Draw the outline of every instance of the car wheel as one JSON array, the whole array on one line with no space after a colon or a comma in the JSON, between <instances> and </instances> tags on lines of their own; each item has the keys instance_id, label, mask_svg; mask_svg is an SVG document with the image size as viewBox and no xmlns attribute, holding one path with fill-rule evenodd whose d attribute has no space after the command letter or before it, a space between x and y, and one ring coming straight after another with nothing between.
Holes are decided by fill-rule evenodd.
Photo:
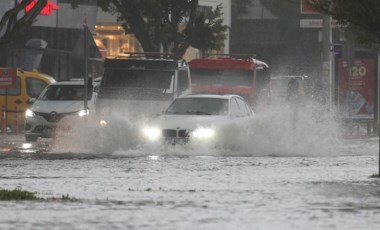
<instances>
[{"instance_id":1,"label":"car wheel","mask_svg":"<svg viewBox=\"0 0 380 230\"><path fill-rule=\"evenodd\" d=\"M25 138L27 142L36 142L38 138L38 136L26 135L25 134Z\"/></svg>"}]
</instances>

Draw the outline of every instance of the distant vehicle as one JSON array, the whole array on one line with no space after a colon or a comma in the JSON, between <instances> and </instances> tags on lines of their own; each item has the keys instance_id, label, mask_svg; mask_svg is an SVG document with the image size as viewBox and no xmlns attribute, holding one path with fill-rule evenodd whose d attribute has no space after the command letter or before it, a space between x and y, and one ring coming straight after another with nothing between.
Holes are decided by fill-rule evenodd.
<instances>
[{"instance_id":1,"label":"distant vehicle","mask_svg":"<svg viewBox=\"0 0 380 230\"><path fill-rule=\"evenodd\" d=\"M305 75L285 75L283 76L272 76L271 79L271 98L272 102L277 103L281 103L288 102L289 98L289 91L292 90L297 90L297 94L301 97L306 98L308 93L308 86L309 88L307 81L308 77ZM292 89L295 84L297 85L297 89Z\"/></svg>"},{"instance_id":2,"label":"distant vehicle","mask_svg":"<svg viewBox=\"0 0 380 230\"><path fill-rule=\"evenodd\" d=\"M227 94L236 94L241 96L247 100L250 105L254 107L261 103L265 103L269 100L270 92L270 79L269 68L267 64L251 57L243 58L233 57L233 54L218 54L215 58L207 57L209 58L195 59L191 60L189 63L192 81L192 91L194 94L198 93Z\"/></svg>"},{"instance_id":3,"label":"distant vehicle","mask_svg":"<svg viewBox=\"0 0 380 230\"><path fill-rule=\"evenodd\" d=\"M216 95L200 94L198 95L189 95L176 98L170 105L163 114L155 118L146 126L142 128L142 135L145 142L161 142L174 145L180 143L185 143L197 141L205 143L212 142L220 135L221 129L233 124L237 124L253 118L254 113L248 103L241 97L237 95Z\"/></svg>"},{"instance_id":4,"label":"distant vehicle","mask_svg":"<svg viewBox=\"0 0 380 230\"><path fill-rule=\"evenodd\" d=\"M55 82L54 78L48 75L35 71L24 71L19 69L17 72L16 84L16 88L4 89L0 88L0 131L4 128L5 123L11 132L15 132L15 130L22 127L24 123L25 119L24 115L26 110L31 107L32 103L31 99L39 97L39 96L46 86Z\"/></svg>"},{"instance_id":5,"label":"distant vehicle","mask_svg":"<svg viewBox=\"0 0 380 230\"><path fill-rule=\"evenodd\" d=\"M79 119L92 114L95 113L95 104L97 97L97 93L94 86L89 83L87 90L88 90L87 97L87 109L84 108L85 90L84 80L72 80L68 81L56 82L46 87L30 109L25 112L25 137L26 141L31 142L37 141L38 137L47 138L53 137L56 133L57 129L69 130L73 122Z\"/></svg>"},{"instance_id":6,"label":"distant vehicle","mask_svg":"<svg viewBox=\"0 0 380 230\"><path fill-rule=\"evenodd\" d=\"M171 54L163 53L128 53L127 56L106 59L104 65L104 73L100 85L99 97L96 104L97 112L101 121L107 120L111 116L117 114L130 119L149 117L161 113L173 99L181 95L188 94L191 92L190 84L191 84L188 64L183 60L175 59Z\"/></svg>"}]
</instances>

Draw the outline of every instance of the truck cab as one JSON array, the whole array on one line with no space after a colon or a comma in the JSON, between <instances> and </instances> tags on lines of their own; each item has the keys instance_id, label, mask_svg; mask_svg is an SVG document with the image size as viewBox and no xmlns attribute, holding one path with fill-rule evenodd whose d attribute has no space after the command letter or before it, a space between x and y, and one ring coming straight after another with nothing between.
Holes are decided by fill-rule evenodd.
<instances>
[{"instance_id":1,"label":"truck cab","mask_svg":"<svg viewBox=\"0 0 380 230\"><path fill-rule=\"evenodd\" d=\"M170 54L158 53L129 53L128 55L114 58L107 58L104 63L104 73L100 85L98 99L96 105L97 114L103 117L112 114L122 115L131 119L139 117L148 117L162 112L169 104L173 99L181 95L191 93L191 84L189 67L186 61L173 58Z\"/></svg>"},{"instance_id":2,"label":"truck cab","mask_svg":"<svg viewBox=\"0 0 380 230\"><path fill-rule=\"evenodd\" d=\"M251 57L235 57L229 54L219 54L215 56L210 55L209 57L191 60L189 63L192 80L192 92L195 93L230 94L236 94L241 96L247 100L252 107L256 107L259 104L267 103L265 101L269 100L270 92L270 80L269 67L266 63Z\"/></svg>"}]
</instances>

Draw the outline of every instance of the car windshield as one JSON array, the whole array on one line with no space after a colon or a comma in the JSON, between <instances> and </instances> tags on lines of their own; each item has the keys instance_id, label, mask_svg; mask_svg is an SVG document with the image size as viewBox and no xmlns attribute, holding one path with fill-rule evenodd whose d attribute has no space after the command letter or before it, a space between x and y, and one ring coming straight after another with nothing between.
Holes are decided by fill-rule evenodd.
<instances>
[{"instance_id":1,"label":"car windshield","mask_svg":"<svg viewBox=\"0 0 380 230\"><path fill-rule=\"evenodd\" d=\"M43 100L62 101L77 101L84 100L84 86L82 85L49 85L40 96L39 100ZM90 100L92 96L92 92L89 88L87 96L87 99Z\"/></svg>"},{"instance_id":2,"label":"car windshield","mask_svg":"<svg viewBox=\"0 0 380 230\"><path fill-rule=\"evenodd\" d=\"M172 103L166 111L165 114L178 114L187 115L191 114L196 115L228 115L228 99L212 98L178 98Z\"/></svg>"}]
</instances>

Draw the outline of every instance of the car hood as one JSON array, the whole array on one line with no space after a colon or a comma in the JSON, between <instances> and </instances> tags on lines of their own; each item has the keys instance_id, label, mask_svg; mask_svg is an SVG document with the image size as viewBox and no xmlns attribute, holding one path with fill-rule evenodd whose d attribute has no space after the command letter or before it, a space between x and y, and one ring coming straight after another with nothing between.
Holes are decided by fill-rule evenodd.
<instances>
[{"instance_id":1,"label":"car hood","mask_svg":"<svg viewBox=\"0 0 380 230\"><path fill-rule=\"evenodd\" d=\"M84 102L82 101L41 101L37 100L33 105L31 109L31 110L35 112L48 113L54 111L58 113L67 113L76 112L82 110L84 107Z\"/></svg>"},{"instance_id":2,"label":"car hood","mask_svg":"<svg viewBox=\"0 0 380 230\"><path fill-rule=\"evenodd\" d=\"M208 127L219 126L230 121L229 117L227 116L200 115L160 115L151 121L150 124L152 126L156 126L162 129L194 129L200 127Z\"/></svg>"}]
</instances>

